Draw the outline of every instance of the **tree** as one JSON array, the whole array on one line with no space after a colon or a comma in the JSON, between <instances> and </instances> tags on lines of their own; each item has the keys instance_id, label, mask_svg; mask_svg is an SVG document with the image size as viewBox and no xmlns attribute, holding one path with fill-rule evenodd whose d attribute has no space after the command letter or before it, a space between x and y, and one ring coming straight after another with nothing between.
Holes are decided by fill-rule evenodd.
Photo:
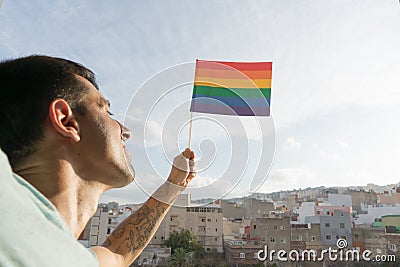
<instances>
[{"instance_id":1,"label":"tree","mask_svg":"<svg viewBox=\"0 0 400 267\"><path fill-rule=\"evenodd\" d=\"M204 251L196 236L193 233L193 232L187 229L180 229L180 231L178 231L174 230L170 235L169 239L168 239L164 241L164 245L171 248L172 254L173 255L175 254L178 248L184 249L186 253L195 252L196 256L200 255Z\"/></svg>"},{"instance_id":2,"label":"tree","mask_svg":"<svg viewBox=\"0 0 400 267\"><path fill-rule=\"evenodd\" d=\"M183 248L178 248L174 251L176 252L169 258L168 262L168 266L181 267L188 266L189 261L187 253Z\"/></svg>"}]
</instances>

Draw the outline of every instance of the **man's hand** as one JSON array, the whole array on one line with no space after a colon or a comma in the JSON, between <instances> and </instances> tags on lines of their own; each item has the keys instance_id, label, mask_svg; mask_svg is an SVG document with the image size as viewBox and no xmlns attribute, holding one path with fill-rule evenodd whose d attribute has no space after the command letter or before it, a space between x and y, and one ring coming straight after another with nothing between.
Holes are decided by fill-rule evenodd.
<instances>
[{"instance_id":1,"label":"man's hand","mask_svg":"<svg viewBox=\"0 0 400 267\"><path fill-rule=\"evenodd\" d=\"M196 175L194 161L194 152L192 151L188 148L186 148L186 150L174 158L173 164L170 175L169 174L168 181L174 184L175 185L181 186L185 188L188 184Z\"/></svg>"}]
</instances>

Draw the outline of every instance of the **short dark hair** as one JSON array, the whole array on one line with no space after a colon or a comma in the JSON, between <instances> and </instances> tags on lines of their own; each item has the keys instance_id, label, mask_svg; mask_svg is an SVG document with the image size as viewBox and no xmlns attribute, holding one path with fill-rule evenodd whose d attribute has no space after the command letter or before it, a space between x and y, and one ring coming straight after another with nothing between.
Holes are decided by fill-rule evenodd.
<instances>
[{"instance_id":1,"label":"short dark hair","mask_svg":"<svg viewBox=\"0 0 400 267\"><path fill-rule=\"evenodd\" d=\"M77 74L90 82L98 89L93 72L80 64L72 61L60 58L38 55L31 56L0 62L0 148L8 155L10 163L13 168L35 151L36 144L40 141L43 136L44 123L47 117L50 103L55 99L60 98L64 99L70 105L71 109L84 115L85 109L81 103L83 99L84 95L88 93L88 89L82 82L77 79Z\"/></svg>"}]
</instances>

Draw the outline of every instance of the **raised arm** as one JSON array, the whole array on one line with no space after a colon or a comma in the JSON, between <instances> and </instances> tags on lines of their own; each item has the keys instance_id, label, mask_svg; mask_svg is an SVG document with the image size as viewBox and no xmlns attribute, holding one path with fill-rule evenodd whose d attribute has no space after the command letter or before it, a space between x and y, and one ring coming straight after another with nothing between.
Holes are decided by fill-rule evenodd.
<instances>
[{"instance_id":1,"label":"raised arm","mask_svg":"<svg viewBox=\"0 0 400 267\"><path fill-rule=\"evenodd\" d=\"M92 247L97 255L101 267L106 266L129 266L140 254L149 242L158 228L169 209L176 199L179 194L184 190L190 181L195 176L194 167L194 154L190 149L186 149L184 152L176 157L173 164L172 169L167 181L157 189L155 193L133 214L123 221L107 239L102 246Z\"/></svg>"}]
</instances>

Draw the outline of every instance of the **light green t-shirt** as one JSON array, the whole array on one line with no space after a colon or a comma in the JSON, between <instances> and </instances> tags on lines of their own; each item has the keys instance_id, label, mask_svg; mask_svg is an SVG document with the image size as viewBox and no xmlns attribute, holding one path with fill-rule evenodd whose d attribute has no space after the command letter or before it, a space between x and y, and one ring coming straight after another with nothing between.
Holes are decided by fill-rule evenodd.
<instances>
[{"instance_id":1,"label":"light green t-shirt","mask_svg":"<svg viewBox=\"0 0 400 267\"><path fill-rule=\"evenodd\" d=\"M53 204L37 190L22 178L12 172L6 155L0 149L0 267L14 266L45 267L49 266L54 267L85 267L98 266L97 257L93 251L84 247L75 239Z\"/></svg>"}]
</instances>

